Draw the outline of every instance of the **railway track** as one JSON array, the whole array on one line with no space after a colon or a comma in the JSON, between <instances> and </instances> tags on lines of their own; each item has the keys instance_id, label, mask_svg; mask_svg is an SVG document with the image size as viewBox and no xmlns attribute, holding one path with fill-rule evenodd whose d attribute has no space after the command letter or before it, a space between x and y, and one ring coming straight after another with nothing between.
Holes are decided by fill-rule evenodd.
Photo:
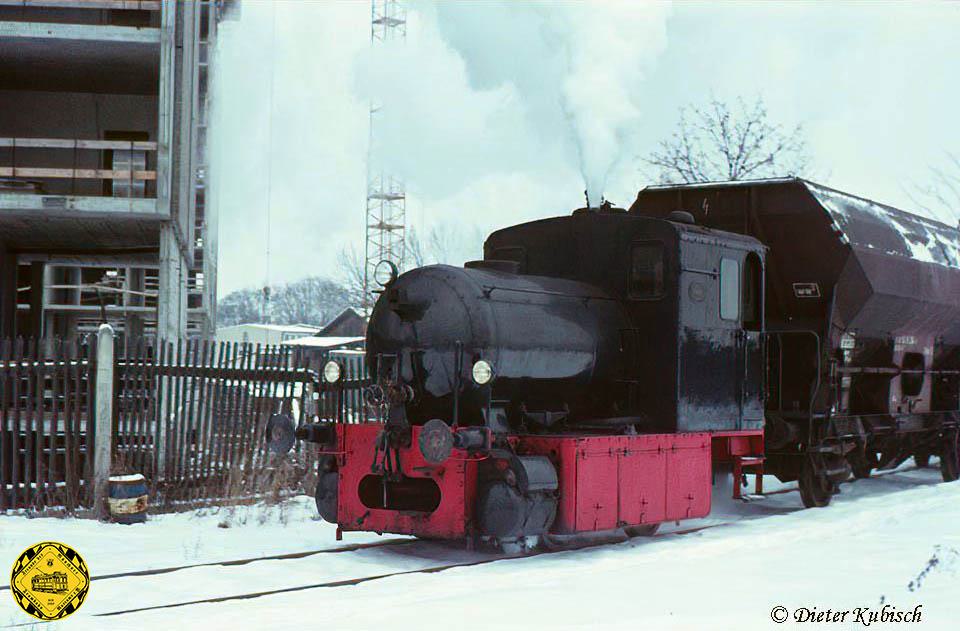
<instances>
[{"instance_id":1,"label":"railway track","mask_svg":"<svg viewBox=\"0 0 960 631\"><path fill-rule=\"evenodd\" d=\"M443 564L422 568L350 578L234 595L198 599L169 604L156 605L95 614L99 616L113 616L153 610L174 608L198 604L250 599L265 596L314 589L350 586L408 574L432 574L455 568L468 567L496 562L597 547L611 544L610 538L589 543L569 546L554 550L542 550L518 554L499 554L489 557L462 562ZM347 545L339 547L221 561L216 561L92 576L90 581L98 581L132 577L154 576L198 568L224 566L240 566L258 562L300 559L318 555L344 553L397 546L407 546L420 543L417 539L395 538L382 541ZM735 522L731 521L656 534L652 538L660 538L694 533ZM9 586L0 586L0 591L9 590Z\"/></svg>"},{"instance_id":2,"label":"railway track","mask_svg":"<svg viewBox=\"0 0 960 631\"><path fill-rule=\"evenodd\" d=\"M236 594L222 595L222 591L184 601L148 604L143 606L90 613L94 617L112 617L149 611L173 609L200 604L211 604L239 600L247 600L293 592L354 586L406 575L439 573L458 568L472 567L507 561L598 547L615 542L608 538L551 549L519 554L481 554L440 547L435 543L406 538L393 538L385 540L323 549L229 560L189 564L177 566L100 575L91 578L92 581L109 581L120 578L137 577L147 580L151 577L178 572L188 573L211 567L232 567L250 565L254 567L273 561L295 561L326 555L348 559L349 575L343 577L331 576L327 579ZM357 561L362 564L371 560L368 556L378 554L378 549L415 548L396 557L401 565L404 559L428 560L425 566L392 571L372 572L365 576L355 576L356 569L349 562ZM733 518L714 523L658 533L651 539L660 539L685 536L737 523L744 520ZM451 551L464 557L458 560L430 564L429 557L440 552L445 556L451 556ZM788 488L771 491L755 498L759 499L796 491ZM874 473L874 478L911 470L916 467L906 467L902 469ZM262 573L267 570L275 572L275 568L260 567ZM316 568L312 566L307 569L309 574L313 574ZM748 520L763 518L758 516L744 518ZM189 582L192 576L186 575L183 580Z\"/></svg>"},{"instance_id":3,"label":"railway track","mask_svg":"<svg viewBox=\"0 0 960 631\"><path fill-rule=\"evenodd\" d=\"M245 558L239 559L188 564L183 565L98 575L90 577L90 581L106 580L130 577L150 576L197 568L220 566L239 566L262 561L298 559L323 554L330 554L356 551L360 550L410 544L416 543L417 539L407 538L392 538L385 540L367 543L351 544L330 548ZM0 591L10 590L10 585L0 585Z\"/></svg>"},{"instance_id":4,"label":"railway track","mask_svg":"<svg viewBox=\"0 0 960 631\"><path fill-rule=\"evenodd\" d=\"M408 545L418 542L414 538L391 538L380 541L347 545L313 550L219 561L215 561L107 574L92 576L90 581L106 580L130 577L158 575L194 568L220 566L239 566L261 561L297 559L324 554L330 554L401 545ZM796 488L787 488L767 492L759 495L745 494L746 499L762 499L768 496L797 492ZM654 537L678 534L687 534L716 526L735 522L731 521L709 526L660 533ZM907 468L877 472L872 475L874 478L913 470L918 467L905 467ZM9 585L0 585L0 591L9 590ZM594 544L588 547L603 544Z\"/></svg>"},{"instance_id":5,"label":"railway track","mask_svg":"<svg viewBox=\"0 0 960 631\"><path fill-rule=\"evenodd\" d=\"M238 600L247 600L261 597L315 589L345 587L412 574L434 574L453 569L479 566L500 562L555 554L609 545L611 541L607 540L555 550L539 550L532 552L516 554L497 554L489 557L460 562L441 564L422 568L377 574L368 576L322 582L232 595L198 599L174 603L134 608L95 614L102 617L109 617L156 610L170 609L201 604L210 604ZM735 522L723 522L654 535L651 539L688 535L721 526L728 525ZM415 543L409 540L400 540L409 543Z\"/></svg>"}]
</instances>

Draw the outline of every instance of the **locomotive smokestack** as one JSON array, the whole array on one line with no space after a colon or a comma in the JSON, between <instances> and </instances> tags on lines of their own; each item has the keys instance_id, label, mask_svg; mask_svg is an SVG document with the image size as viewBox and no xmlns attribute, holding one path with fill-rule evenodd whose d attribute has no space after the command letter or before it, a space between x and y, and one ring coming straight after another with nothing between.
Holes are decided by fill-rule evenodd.
<instances>
[{"instance_id":1,"label":"locomotive smokestack","mask_svg":"<svg viewBox=\"0 0 960 631\"><path fill-rule=\"evenodd\" d=\"M610 206L610 202L607 202L601 194L600 198L600 203L597 205L592 204L590 198L589 190L587 188L584 192L586 203L585 209L597 211L601 209L605 206Z\"/></svg>"},{"instance_id":2,"label":"locomotive smokestack","mask_svg":"<svg viewBox=\"0 0 960 631\"><path fill-rule=\"evenodd\" d=\"M601 196L599 205L591 205L590 202L589 196L585 190L585 195L587 199L587 206L573 210L573 214L596 213L621 213L626 212L623 208L615 207L610 201L606 200Z\"/></svg>"}]
</instances>

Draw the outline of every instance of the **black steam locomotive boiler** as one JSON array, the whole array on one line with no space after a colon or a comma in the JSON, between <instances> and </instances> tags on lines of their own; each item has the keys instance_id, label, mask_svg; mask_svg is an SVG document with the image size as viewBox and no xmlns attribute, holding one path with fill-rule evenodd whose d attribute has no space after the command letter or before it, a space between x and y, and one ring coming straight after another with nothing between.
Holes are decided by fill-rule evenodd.
<instances>
[{"instance_id":1,"label":"black steam locomotive boiler","mask_svg":"<svg viewBox=\"0 0 960 631\"><path fill-rule=\"evenodd\" d=\"M783 480L798 480L805 505L824 506L846 478L937 453L945 480L959 477L957 433L960 411L960 234L953 228L797 179L646 188L628 211L607 205L495 231L484 244L484 258L459 268L438 264L388 276L368 322L366 357L371 382L365 393L369 416L363 423L343 417L300 426L296 436L320 445L317 509L342 532L360 530L521 544L553 535L622 529L635 534L651 533L659 523L708 515L714 471L733 471L737 495L743 471L772 472ZM325 388L334 390L342 373L334 363L324 370Z\"/></svg>"}]
</instances>

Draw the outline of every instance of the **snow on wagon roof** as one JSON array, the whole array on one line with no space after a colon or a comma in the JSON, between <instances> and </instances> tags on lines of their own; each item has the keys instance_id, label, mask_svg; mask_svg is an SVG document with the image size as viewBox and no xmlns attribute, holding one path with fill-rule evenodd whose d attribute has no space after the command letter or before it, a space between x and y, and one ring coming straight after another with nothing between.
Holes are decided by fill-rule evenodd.
<instances>
[{"instance_id":1,"label":"snow on wagon roof","mask_svg":"<svg viewBox=\"0 0 960 631\"><path fill-rule=\"evenodd\" d=\"M836 190L804 179L791 177L766 179L649 186L647 190L719 188L776 185L799 183L804 186L821 206L826 210L842 240L855 246L877 250L887 254L960 269L960 232L958 228L887 205Z\"/></svg>"},{"instance_id":2,"label":"snow on wagon roof","mask_svg":"<svg viewBox=\"0 0 960 631\"><path fill-rule=\"evenodd\" d=\"M942 223L889 206L831 189L812 182L801 180L813 196L830 214L842 234L854 245L870 249L876 249L888 254L908 257L920 261L938 264L960 269L960 230Z\"/></svg>"}]
</instances>

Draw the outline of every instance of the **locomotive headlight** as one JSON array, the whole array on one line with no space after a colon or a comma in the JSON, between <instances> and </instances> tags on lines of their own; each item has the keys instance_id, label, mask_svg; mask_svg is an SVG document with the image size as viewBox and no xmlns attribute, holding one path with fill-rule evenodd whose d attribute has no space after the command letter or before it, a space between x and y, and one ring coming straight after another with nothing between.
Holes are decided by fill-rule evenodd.
<instances>
[{"instance_id":1,"label":"locomotive headlight","mask_svg":"<svg viewBox=\"0 0 960 631\"><path fill-rule=\"evenodd\" d=\"M325 363L323 370L323 377L326 382L332 384L338 382L341 377L341 366L335 361L332 360Z\"/></svg>"},{"instance_id":2,"label":"locomotive headlight","mask_svg":"<svg viewBox=\"0 0 960 631\"><path fill-rule=\"evenodd\" d=\"M486 361L482 360L478 360L472 367L472 377L476 384L481 385L485 385L491 381L494 374L492 366Z\"/></svg>"}]
</instances>

